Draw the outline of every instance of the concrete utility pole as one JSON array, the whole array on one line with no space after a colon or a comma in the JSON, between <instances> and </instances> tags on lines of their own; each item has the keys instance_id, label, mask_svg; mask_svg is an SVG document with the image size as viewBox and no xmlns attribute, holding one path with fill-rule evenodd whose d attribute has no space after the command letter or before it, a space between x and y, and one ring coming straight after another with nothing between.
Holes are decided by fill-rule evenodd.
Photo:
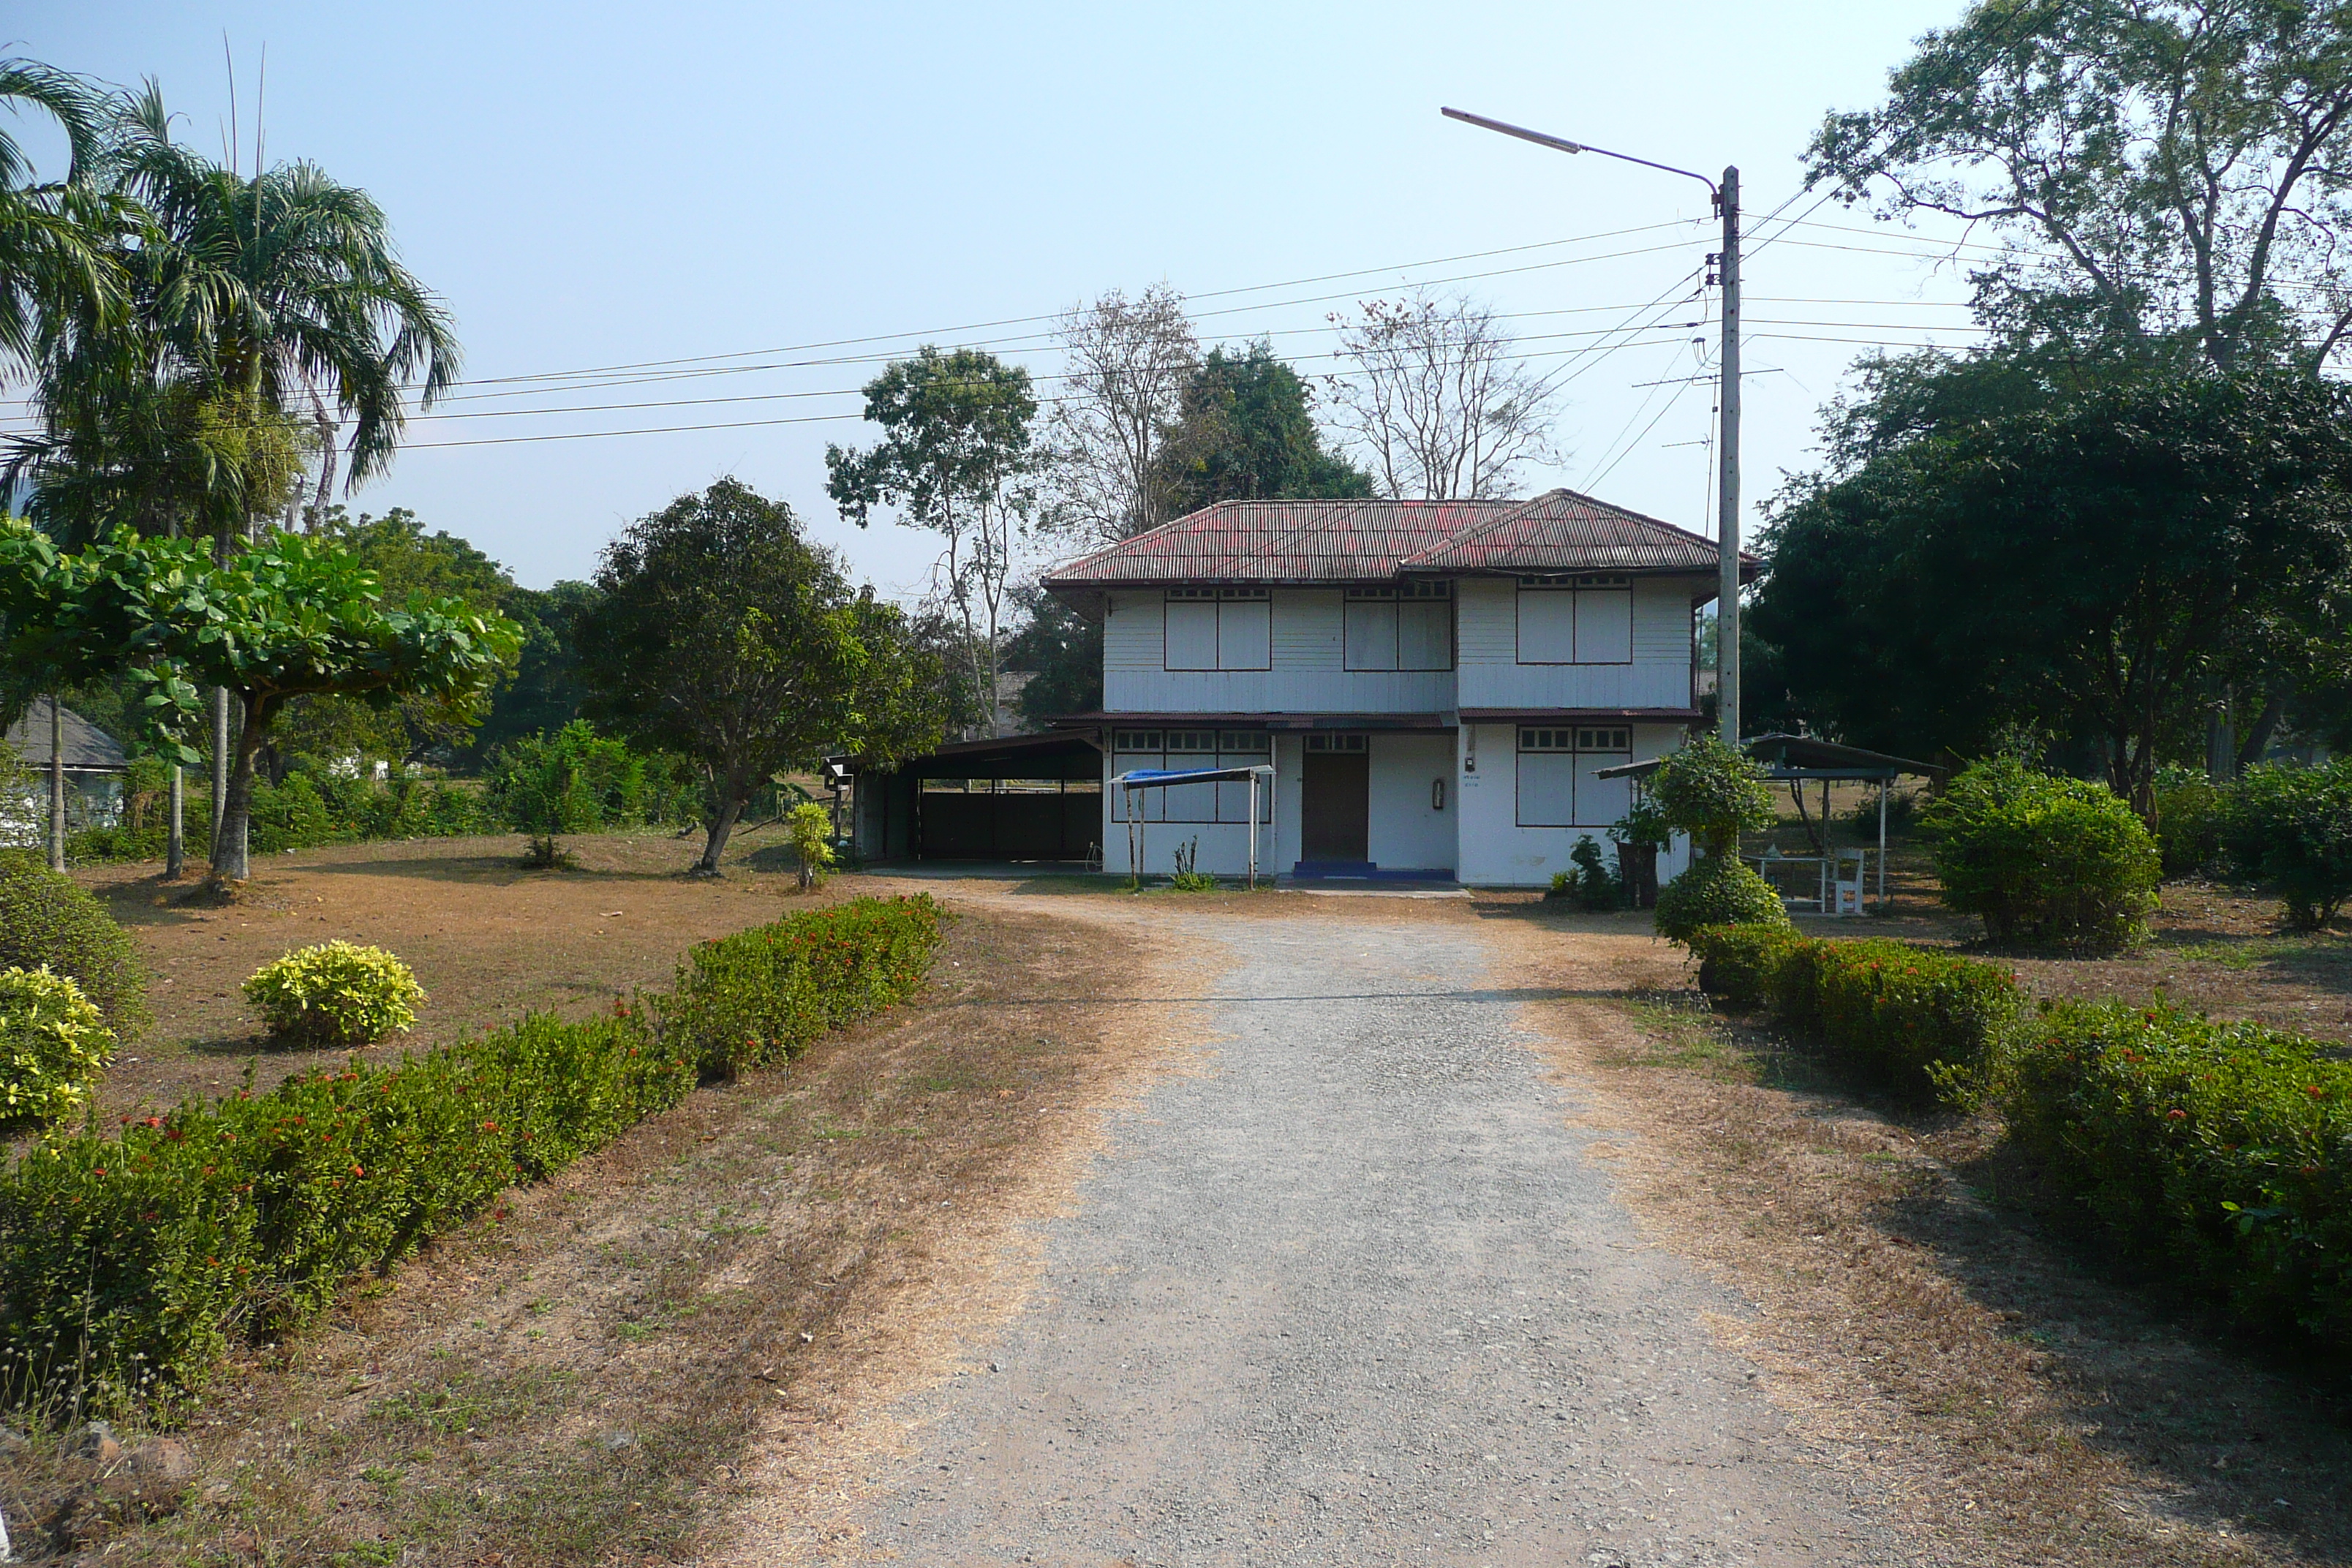
<instances>
[{"instance_id":1,"label":"concrete utility pole","mask_svg":"<svg viewBox=\"0 0 2352 1568\"><path fill-rule=\"evenodd\" d=\"M1697 180L1707 186L1722 222L1722 251L1712 259L1723 291L1720 358L1719 574L1717 619L1718 725L1723 740L1735 746L1739 742L1739 448L1740 404L1738 169L1727 166L1720 184L1697 173L1529 130L1446 107L1441 112L1452 119L1569 153L1589 153Z\"/></svg>"},{"instance_id":2,"label":"concrete utility pole","mask_svg":"<svg viewBox=\"0 0 2352 1568\"><path fill-rule=\"evenodd\" d=\"M1720 405L1721 427L1718 514L1719 566L1717 640L1719 733L1727 744L1737 747L1740 741L1739 589L1740 585L1739 443L1741 420L1739 173L1736 166L1727 166L1716 198L1721 213L1722 247L1718 261L1721 289Z\"/></svg>"}]
</instances>

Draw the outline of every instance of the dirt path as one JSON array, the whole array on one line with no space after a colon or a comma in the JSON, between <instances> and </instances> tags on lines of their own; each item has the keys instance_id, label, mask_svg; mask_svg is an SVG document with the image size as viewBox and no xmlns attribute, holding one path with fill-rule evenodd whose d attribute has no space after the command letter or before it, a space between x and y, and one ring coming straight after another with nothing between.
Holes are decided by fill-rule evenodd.
<instances>
[{"instance_id":1,"label":"dirt path","mask_svg":"<svg viewBox=\"0 0 2352 1568\"><path fill-rule=\"evenodd\" d=\"M1189 915L1160 906L1157 937L1196 945L1215 978L1197 997L1168 998L1163 1026L1211 1053L1197 1072L1165 1078L1120 1115L1072 1211L1045 1227L1041 1290L972 1365L901 1408L914 1433L903 1453L868 1464L835 1560L941 1563L1880 1563L1904 1555L1876 1499L1793 1434L1747 1362L1721 1349L1707 1319L1748 1309L1643 1238L1597 1162L1588 1098L1548 1070L1520 1017L1530 993L1493 984L1496 946L1467 912ZM756 1529L731 1560L772 1562L778 1536Z\"/></svg>"}]
</instances>

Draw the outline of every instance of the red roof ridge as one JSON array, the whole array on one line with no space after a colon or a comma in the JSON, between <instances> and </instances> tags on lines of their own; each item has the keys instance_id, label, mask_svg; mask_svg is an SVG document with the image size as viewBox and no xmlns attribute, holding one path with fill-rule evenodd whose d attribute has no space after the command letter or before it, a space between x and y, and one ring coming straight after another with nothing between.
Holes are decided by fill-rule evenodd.
<instances>
[{"instance_id":1,"label":"red roof ridge","mask_svg":"<svg viewBox=\"0 0 2352 1568\"><path fill-rule=\"evenodd\" d=\"M1556 487L1527 500L1508 507L1493 517L1468 526L1399 563L1399 571L1409 570L1427 558L1474 544L1475 541L1506 526L1528 510L1562 499L1583 503L1619 519L1664 531L1685 540L1704 544L1712 544L1704 535L1566 487Z\"/></svg>"}]
</instances>

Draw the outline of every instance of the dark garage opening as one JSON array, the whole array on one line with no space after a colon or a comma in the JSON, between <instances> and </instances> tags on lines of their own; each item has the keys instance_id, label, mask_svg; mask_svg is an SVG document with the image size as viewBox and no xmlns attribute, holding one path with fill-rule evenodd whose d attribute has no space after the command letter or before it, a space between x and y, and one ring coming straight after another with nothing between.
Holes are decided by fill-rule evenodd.
<instances>
[{"instance_id":1,"label":"dark garage opening","mask_svg":"<svg viewBox=\"0 0 2352 1568\"><path fill-rule=\"evenodd\" d=\"M867 860L1046 861L1082 864L1097 860L1102 829L1101 753L1087 737L1052 733L951 743L888 773L858 770L855 832L857 852Z\"/></svg>"}]
</instances>

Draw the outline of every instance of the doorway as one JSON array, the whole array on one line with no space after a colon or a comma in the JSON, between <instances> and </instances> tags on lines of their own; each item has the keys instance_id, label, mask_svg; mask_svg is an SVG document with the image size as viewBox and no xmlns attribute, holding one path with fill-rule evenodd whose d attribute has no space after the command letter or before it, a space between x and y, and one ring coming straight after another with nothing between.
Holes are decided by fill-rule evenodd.
<instances>
[{"instance_id":1,"label":"doorway","mask_svg":"<svg viewBox=\"0 0 2352 1568\"><path fill-rule=\"evenodd\" d=\"M1302 775L1302 861L1310 862L1363 863L1369 861L1369 757L1367 737L1360 735L1316 735L1308 737Z\"/></svg>"}]
</instances>

